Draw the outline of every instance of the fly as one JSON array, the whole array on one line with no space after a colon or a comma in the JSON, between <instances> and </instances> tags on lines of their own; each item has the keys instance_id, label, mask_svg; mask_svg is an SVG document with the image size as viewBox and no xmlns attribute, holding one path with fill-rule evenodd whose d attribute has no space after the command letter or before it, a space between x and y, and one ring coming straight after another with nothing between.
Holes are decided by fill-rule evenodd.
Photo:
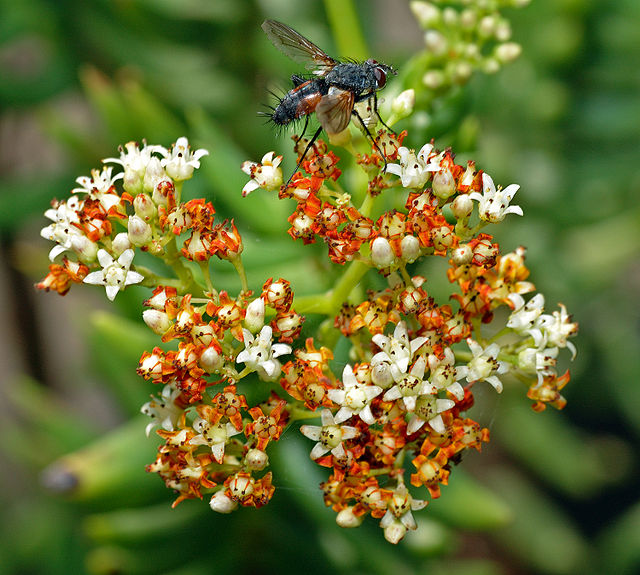
<instances>
[{"instance_id":1,"label":"fly","mask_svg":"<svg viewBox=\"0 0 640 575\"><path fill-rule=\"evenodd\" d=\"M309 79L299 75L293 75L291 79L294 87L282 98L274 109L271 118L274 123L281 126L287 125L295 120L305 117L304 133L307 127L310 115L315 113L320 125L305 149L294 171L294 175L323 129L330 136L341 132L346 129L353 115L358 119L371 142L383 159L385 159L362 117L354 107L356 103L368 100L373 100L372 110L383 125L392 131L380 118L377 106L377 91L384 87L389 74L397 74L392 67L370 59L360 63L349 61L340 62L331 57L309 40L285 24L274 20L266 20L261 26L273 45L288 57L312 70L313 77Z\"/></svg>"}]
</instances>

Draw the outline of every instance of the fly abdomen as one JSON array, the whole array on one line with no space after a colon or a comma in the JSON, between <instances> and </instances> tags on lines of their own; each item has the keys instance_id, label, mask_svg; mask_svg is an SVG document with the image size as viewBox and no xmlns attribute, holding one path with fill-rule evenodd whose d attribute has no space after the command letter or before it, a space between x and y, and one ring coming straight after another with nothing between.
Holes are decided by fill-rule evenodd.
<instances>
[{"instance_id":1,"label":"fly abdomen","mask_svg":"<svg viewBox=\"0 0 640 575\"><path fill-rule=\"evenodd\" d=\"M295 120L313 113L320 100L327 92L327 87L322 79L313 79L303 83L288 92L280 101L274 110L272 117L273 122L278 125L285 125Z\"/></svg>"}]
</instances>

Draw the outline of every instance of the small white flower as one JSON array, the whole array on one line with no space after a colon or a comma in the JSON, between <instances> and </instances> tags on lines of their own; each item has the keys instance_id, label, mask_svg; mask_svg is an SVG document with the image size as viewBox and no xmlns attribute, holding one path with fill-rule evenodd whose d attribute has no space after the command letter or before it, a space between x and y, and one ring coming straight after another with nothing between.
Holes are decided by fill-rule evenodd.
<instances>
[{"instance_id":1,"label":"small white flower","mask_svg":"<svg viewBox=\"0 0 640 575\"><path fill-rule=\"evenodd\" d=\"M538 319L544 310L544 298L543 294L537 294L526 303L524 299L520 294L512 293L507 296L514 305L514 309L510 316L506 326L519 333L527 333L534 328Z\"/></svg>"},{"instance_id":2,"label":"small white flower","mask_svg":"<svg viewBox=\"0 0 640 575\"><path fill-rule=\"evenodd\" d=\"M492 374L502 374L508 372L508 367L506 363L496 360L500 350L500 346L495 343L491 344L485 348L470 338L467 338L467 343L473 355L473 357L466 366L458 368L461 375L465 377L469 383L484 380L491 384L499 394L503 388L502 383L498 377Z\"/></svg>"},{"instance_id":3,"label":"small white flower","mask_svg":"<svg viewBox=\"0 0 640 575\"><path fill-rule=\"evenodd\" d=\"M278 190L283 182L282 169L279 167L282 160L282 156L275 156L275 152L272 151L265 154L260 163L249 161L244 161L240 169L252 178L244 187L242 191L243 198L258 188L262 188L271 191Z\"/></svg>"},{"instance_id":4,"label":"small white flower","mask_svg":"<svg viewBox=\"0 0 640 575\"><path fill-rule=\"evenodd\" d=\"M129 269L134 257L134 249L129 249L125 250L116 261L105 249L100 249L97 254L98 260L103 269L89 274L83 279L84 283L95 285L104 285L106 289L106 293L109 300L113 301L119 291L123 289L127 286L141 282L145 277L141 274Z\"/></svg>"},{"instance_id":5,"label":"small white flower","mask_svg":"<svg viewBox=\"0 0 640 575\"><path fill-rule=\"evenodd\" d=\"M219 463L223 463L225 446L229 438L242 432L236 429L231 422L213 424L204 419L197 417L193 424L193 429L199 433L188 442L192 445L206 445L210 447L214 459Z\"/></svg>"},{"instance_id":6,"label":"small white flower","mask_svg":"<svg viewBox=\"0 0 640 575\"><path fill-rule=\"evenodd\" d=\"M164 156L168 154L167 150L163 147L158 145L148 146L144 143L142 149L139 148L137 143L132 141L119 148L120 152L120 158L110 158L102 159L103 163L115 163L120 165L124 168L123 179L123 186L126 191L134 195L143 191L143 183L145 174L148 166L153 158L157 159L153 154L158 153Z\"/></svg>"},{"instance_id":7,"label":"small white flower","mask_svg":"<svg viewBox=\"0 0 640 575\"><path fill-rule=\"evenodd\" d=\"M545 314L541 315L537 325L543 332L546 341L553 345L561 348L568 347L572 353L572 358L575 358L576 352L576 348L567 338L576 334L578 330L578 324L571 321L571 317L567 312L566 308L563 304L559 304L560 311L553 312L553 315Z\"/></svg>"},{"instance_id":8,"label":"small white flower","mask_svg":"<svg viewBox=\"0 0 640 575\"><path fill-rule=\"evenodd\" d=\"M271 381L278 377L281 370L280 362L276 358L282 355L291 353L292 349L289 345L278 343L272 344L272 328L268 325L264 326L256 337L247 329L243 329L245 349L238 354L236 361L238 363L242 362L248 367L257 372L259 377L266 381Z\"/></svg>"},{"instance_id":9,"label":"small white flower","mask_svg":"<svg viewBox=\"0 0 640 575\"><path fill-rule=\"evenodd\" d=\"M483 193L475 192L468 194L470 198L479 202L479 215L482 220L493 223L502 221L507 214L512 213L523 216L523 209L519 206L509 206L510 202L520 186L516 184L512 184L503 189L499 187L497 191L493 181L487 173L482 173L483 187Z\"/></svg>"},{"instance_id":10,"label":"small white flower","mask_svg":"<svg viewBox=\"0 0 640 575\"><path fill-rule=\"evenodd\" d=\"M400 373L396 380L396 384L385 392L383 399L385 401L392 401L402 398L406 410L410 412L414 410L417 398L423 395L436 393L437 391L434 386L430 384L428 380L424 380L426 364L426 360L424 356L420 356L415 362L408 373Z\"/></svg>"},{"instance_id":11,"label":"small white flower","mask_svg":"<svg viewBox=\"0 0 640 575\"><path fill-rule=\"evenodd\" d=\"M168 175L175 181L182 181L191 178L194 170L200 167L199 159L210 153L205 149L201 149L191 152L187 137L181 137L177 139L170 152L161 162Z\"/></svg>"},{"instance_id":12,"label":"small white flower","mask_svg":"<svg viewBox=\"0 0 640 575\"><path fill-rule=\"evenodd\" d=\"M300 427L300 432L308 438L318 442L311 451L310 455L311 459L317 459L329 451L338 459L342 459L347 455L341 442L356 437L359 433L355 427L337 425L334 418L329 409L324 409L321 413L321 418L322 426L318 426L304 425Z\"/></svg>"},{"instance_id":13,"label":"small white flower","mask_svg":"<svg viewBox=\"0 0 640 575\"><path fill-rule=\"evenodd\" d=\"M527 348L520 351L518 355L518 368L526 373L532 374L537 373L539 384L545 376L550 376L555 374L556 359L559 351L557 347L543 349Z\"/></svg>"},{"instance_id":14,"label":"small white flower","mask_svg":"<svg viewBox=\"0 0 640 575\"><path fill-rule=\"evenodd\" d=\"M443 420L440 414L454 407L455 401L448 399L441 399L434 395L420 395L415 402L413 411L407 426L407 435L411 435L420 429L426 422L435 432L443 434L447 431Z\"/></svg>"},{"instance_id":15,"label":"small white flower","mask_svg":"<svg viewBox=\"0 0 640 575\"><path fill-rule=\"evenodd\" d=\"M386 167L388 172L400 176L403 187L416 189L423 187L431 176L431 172L436 172L440 170L440 154L437 155L433 154L434 148L432 144L429 143L424 145L416 155L414 150L411 150L403 146L398 149L398 153L400 160L400 164L390 164Z\"/></svg>"},{"instance_id":16,"label":"small white flower","mask_svg":"<svg viewBox=\"0 0 640 575\"><path fill-rule=\"evenodd\" d=\"M345 421L354 415L359 415L360 419L371 426L375 421L370 406L371 401L383 391L379 386L360 383L354 374L351 366L348 364L344 367L342 379L343 389L330 389L327 393L330 399L335 403L341 406L340 410L335 414L335 423L338 424Z\"/></svg>"},{"instance_id":17,"label":"small white flower","mask_svg":"<svg viewBox=\"0 0 640 575\"><path fill-rule=\"evenodd\" d=\"M66 251L73 249L74 241L78 242L79 238L84 236L83 232L74 224L79 224L80 220L77 212L82 209L84 201L74 196L65 201L58 202L51 208L45 211L44 215L53 222L41 230L41 236L46 239L56 242L49 254L50 261L54 261L57 256Z\"/></svg>"},{"instance_id":18,"label":"small white flower","mask_svg":"<svg viewBox=\"0 0 640 575\"><path fill-rule=\"evenodd\" d=\"M440 359L434 354L428 355L428 361L430 372L430 382L437 390L445 390L450 393L460 401L464 398L464 389L458 382L463 376L455 365L455 356L451 348L447 347L444 350L444 358Z\"/></svg>"},{"instance_id":19,"label":"small white flower","mask_svg":"<svg viewBox=\"0 0 640 575\"><path fill-rule=\"evenodd\" d=\"M91 177L83 176L76 179L76 181L81 186L72 190L73 193L86 193L90 199L99 201L107 213L113 207L119 204L121 200L120 196L115 192L114 183L118 180L123 178L123 174L119 173L112 177L111 174L113 166L104 166L101 172L95 169L91 170Z\"/></svg>"},{"instance_id":20,"label":"small white flower","mask_svg":"<svg viewBox=\"0 0 640 575\"><path fill-rule=\"evenodd\" d=\"M419 510L423 508L427 505L427 501L414 499L409 492L405 485L401 483L393 492L392 496L388 503L387 510L380 522L380 527L384 529L385 538L392 543L398 543L404 536L408 530L414 530L418 527L412 514L412 510Z\"/></svg>"},{"instance_id":21,"label":"small white flower","mask_svg":"<svg viewBox=\"0 0 640 575\"><path fill-rule=\"evenodd\" d=\"M159 398L152 396L151 400L143 405L141 409L142 413L153 419L146 427L145 432L148 437L153 428L159 425L163 429L169 431L173 431L176 427L179 420L184 410L174 404L174 400L180 395L180 391L171 387L170 385L166 385L163 389Z\"/></svg>"},{"instance_id":22,"label":"small white flower","mask_svg":"<svg viewBox=\"0 0 640 575\"><path fill-rule=\"evenodd\" d=\"M394 380L398 380L403 374L407 373L408 366L417 350L428 341L428 337L417 337L412 340L409 339L406 323L402 321L395 326L393 337L386 336L382 334L377 334L373 336L372 341L382 350L373 356L371 363L372 367L382 363L388 363Z\"/></svg>"}]
</instances>

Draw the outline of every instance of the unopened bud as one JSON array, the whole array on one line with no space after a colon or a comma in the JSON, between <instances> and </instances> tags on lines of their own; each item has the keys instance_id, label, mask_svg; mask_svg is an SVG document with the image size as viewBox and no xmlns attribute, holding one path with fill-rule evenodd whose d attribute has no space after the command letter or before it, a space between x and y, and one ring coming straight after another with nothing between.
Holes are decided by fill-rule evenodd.
<instances>
[{"instance_id":1,"label":"unopened bud","mask_svg":"<svg viewBox=\"0 0 640 575\"><path fill-rule=\"evenodd\" d=\"M420 1L414 1L410 3L410 8L422 28L428 28L432 27L440 21L440 10L430 2Z\"/></svg>"},{"instance_id":2,"label":"unopened bud","mask_svg":"<svg viewBox=\"0 0 640 575\"><path fill-rule=\"evenodd\" d=\"M80 261L84 263L90 263L95 261L98 249L97 243L93 242L83 235L77 234L73 234L70 241L72 250L77 254Z\"/></svg>"},{"instance_id":3,"label":"unopened bud","mask_svg":"<svg viewBox=\"0 0 640 575\"><path fill-rule=\"evenodd\" d=\"M129 216L128 225L128 238L132 245L137 246L143 246L152 240L152 227L137 215Z\"/></svg>"},{"instance_id":4,"label":"unopened bud","mask_svg":"<svg viewBox=\"0 0 640 575\"><path fill-rule=\"evenodd\" d=\"M162 335L171 327L172 323L167 314L164 312L154 309L148 309L143 311L143 320L149 328L157 334Z\"/></svg>"},{"instance_id":5,"label":"unopened bud","mask_svg":"<svg viewBox=\"0 0 640 575\"><path fill-rule=\"evenodd\" d=\"M473 251L468 244L464 244L455 249L452 253L452 259L454 264L459 266L461 265L465 265L471 262L473 255Z\"/></svg>"},{"instance_id":6,"label":"unopened bud","mask_svg":"<svg viewBox=\"0 0 640 575\"><path fill-rule=\"evenodd\" d=\"M439 89L444 85L445 81L445 77L442 71L438 70L432 70L425 73L422 78L422 81L425 86L433 90Z\"/></svg>"},{"instance_id":7,"label":"unopened bud","mask_svg":"<svg viewBox=\"0 0 640 575\"><path fill-rule=\"evenodd\" d=\"M156 212L156 207L149 195L145 194L138 194L134 199L133 204L134 210L136 215L146 222L150 220L155 216Z\"/></svg>"},{"instance_id":8,"label":"unopened bud","mask_svg":"<svg viewBox=\"0 0 640 575\"><path fill-rule=\"evenodd\" d=\"M406 533L407 529L399 519L395 518L388 524L384 528L384 536L387 541L393 544L397 544L402 540Z\"/></svg>"},{"instance_id":9,"label":"unopened bud","mask_svg":"<svg viewBox=\"0 0 640 575\"><path fill-rule=\"evenodd\" d=\"M420 244L418 238L412 235L406 235L401 241L401 256L404 261L411 263L415 261L420 255Z\"/></svg>"},{"instance_id":10,"label":"unopened bud","mask_svg":"<svg viewBox=\"0 0 640 575\"><path fill-rule=\"evenodd\" d=\"M488 38L492 36L495 33L497 25L497 18L493 15L487 15L480 20L478 27L478 33L481 37Z\"/></svg>"},{"instance_id":11,"label":"unopened bud","mask_svg":"<svg viewBox=\"0 0 640 575\"><path fill-rule=\"evenodd\" d=\"M389 364L385 362L381 362L371 366L371 376L372 382L376 385L385 389L391 386L394 382L394 381Z\"/></svg>"},{"instance_id":12,"label":"unopened bud","mask_svg":"<svg viewBox=\"0 0 640 575\"><path fill-rule=\"evenodd\" d=\"M357 516L354 512L352 507L347 507L339 512L336 517L336 522L340 527L347 528L353 528L358 527L362 524L364 516Z\"/></svg>"},{"instance_id":13,"label":"unopened bud","mask_svg":"<svg viewBox=\"0 0 640 575\"><path fill-rule=\"evenodd\" d=\"M236 509L238 505L237 502L228 497L223 490L222 490L215 493L212 497L210 501L210 506L213 511L220 513L226 514L230 513Z\"/></svg>"},{"instance_id":14,"label":"unopened bud","mask_svg":"<svg viewBox=\"0 0 640 575\"><path fill-rule=\"evenodd\" d=\"M512 62L520 56L522 49L520 45L516 43L512 42L507 42L498 46L495 51L495 56L498 61L504 63Z\"/></svg>"},{"instance_id":15,"label":"unopened bud","mask_svg":"<svg viewBox=\"0 0 640 575\"><path fill-rule=\"evenodd\" d=\"M267 453L259 449L253 448L248 451L245 457L245 463L251 470L259 471L263 469L268 465L269 459Z\"/></svg>"},{"instance_id":16,"label":"unopened bud","mask_svg":"<svg viewBox=\"0 0 640 575\"><path fill-rule=\"evenodd\" d=\"M473 201L468 195L464 194L456 197L451 206L452 212L456 219L461 219L469 217L473 209Z\"/></svg>"},{"instance_id":17,"label":"unopened bud","mask_svg":"<svg viewBox=\"0 0 640 575\"><path fill-rule=\"evenodd\" d=\"M453 69L453 75L454 79L457 83L462 84L466 83L473 73L473 69L470 63L465 61L457 62Z\"/></svg>"},{"instance_id":18,"label":"unopened bud","mask_svg":"<svg viewBox=\"0 0 640 575\"><path fill-rule=\"evenodd\" d=\"M426 49L430 52L435 55L442 55L446 52L448 45L446 38L439 32L435 30L427 30L424 35Z\"/></svg>"},{"instance_id":19,"label":"unopened bud","mask_svg":"<svg viewBox=\"0 0 640 575\"><path fill-rule=\"evenodd\" d=\"M411 88L400 93L392 102L392 112L396 115L397 119L401 119L410 115L413 111L415 104L415 91Z\"/></svg>"},{"instance_id":20,"label":"unopened bud","mask_svg":"<svg viewBox=\"0 0 640 575\"><path fill-rule=\"evenodd\" d=\"M433 229L431 233L431 239L433 243L434 249L440 252L445 251L451 247L454 243L455 237L450 228L446 226L441 226L441 227Z\"/></svg>"},{"instance_id":21,"label":"unopened bud","mask_svg":"<svg viewBox=\"0 0 640 575\"><path fill-rule=\"evenodd\" d=\"M395 256L388 240L383 237L378 237L371 243L371 259L376 267L383 268L391 266L395 260Z\"/></svg>"},{"instance_id":22,"label":"unopened bud","mask_svg":"<svg viewBox=\"0 0 640 575\"><path fill-rule=\"evenodd\" d=\"M153 156L148 162L144 176L143 188L146 193L150 193L154 191L158 183L163 180L167 179L167 174L162 166L159 157Z\"/></svg>"},{"instance_id":23,"label":"unopened bud","mask_svg":"<svg viewBox=\"0 0 640 575\"><path fill-rule=\"evenodd\" d=\"M448 27L457 27L459 20L459 14L456 10L451 7L446 7L443 11L443 20L444 24Z\"/></svg>"},{"instance_id":24,"label":"unopened bud","mask_svg":"<svg viewBox=\"0 0 640 575\"><path fill-rule=\"evenodd\" d=\"M260 331L264 325L265 311L265 304L263 299L259 297L253 301L247 306L246 310L245 321L244 319L245 327L252 333L256 333Z\"/></svg>"},{"instance_id":25,"label":"unopened bud","mask_svg":"<svg viewBox=\"0 0 640 575\"><path fill-rule=\"evenodd\" d=\"M115 236L112 242L112 251L114 258L119 257L123 252L132 247L130 241L126 232L121 232Z\"/></svg>"},{"instance_id":26,"label":"unopened bud","mask_svg":"<svg viewBox=\"0 0 640 575\"><path fill-rule=\"evenodd\" d=\"M455 191L455 181L449 169L445 168L435 173L433 177L432 186L433 193L440 199L448 199Z\"/></svg>"},{"instance_id":27,"label":"unopened bud","mask_svg":"<svg viewBox=\"0 0 640 575\"><path fill-rule=\"evenodd\" d=\"M225 360L219 350L212 346L210 346L201 353L199 363L202 368L208 373L212 373L216 371L221 368Z\"/></svg>"},{"instance_id":28,"label":"unopened bud","mask_svg":"<svg viewBox=\"0 0 640 575\"><path fill-rule=\"evenodd\" d=\"M254 490L254 484L255 482L253 478L247 474L240 472L234 476L229 484L229 490L233 498L243 500L251 495Z\"/></svg>"}]
</instances>

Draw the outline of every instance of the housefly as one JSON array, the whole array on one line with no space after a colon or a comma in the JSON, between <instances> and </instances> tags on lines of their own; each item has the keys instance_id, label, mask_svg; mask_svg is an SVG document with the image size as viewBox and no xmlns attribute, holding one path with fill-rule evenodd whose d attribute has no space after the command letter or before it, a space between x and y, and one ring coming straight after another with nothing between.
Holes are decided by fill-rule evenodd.
<instances>
[{"instance_id":1,"label":"housefly","mask_svg":"<svg viewBox=\"0 0 640 575\"><path fill-rule=\"evenodd\" d=\"M309 40L285 24L274 20L266 20L262 25L263 30L276 48L295 61L304 65L313 72L311 78L295 74L291 78L294 87L281 99L270 115L273 122L278 125L283 126L305 116L304 134L311 114L315 113L320 125L302 154L294 173L298 170L309 150L313 145L323 129L330 136L338 133L346 129L353 115L358 119L367 135L384 160L384 158L362 117L354 107L356 103L373 100L372 110L384 126L389 129L379 116L377 106L377 91L385 87L388 74L397 74L392 67L370 59L360 63L349 61L340 62L331 57Z\"/></svg>"}]
</instances>

